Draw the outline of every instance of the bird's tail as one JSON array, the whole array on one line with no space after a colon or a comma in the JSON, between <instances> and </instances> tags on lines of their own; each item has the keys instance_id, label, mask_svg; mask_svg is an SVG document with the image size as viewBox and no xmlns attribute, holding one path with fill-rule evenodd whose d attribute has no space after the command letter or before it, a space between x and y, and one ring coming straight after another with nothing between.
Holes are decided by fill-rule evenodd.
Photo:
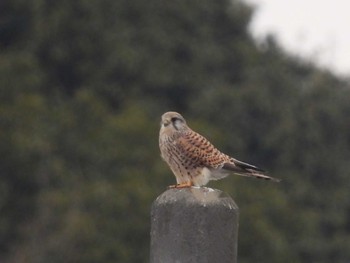
<instances>
[{"instance_id":1,"label":"bird's tail","mask_svg":"<svg viewBox=\"0 0 350 263\"><path fill-rule=\"evenodd\" d=\"M232 158L230 161L232 162L225 163L222 168L228 170L232 171L236 174L241 176L258 178L259 179L270 180L275 182L279 182L282 180L272 177L268 176L264 170L255 166L249 164Z\"/></svg>"}]
</instances>

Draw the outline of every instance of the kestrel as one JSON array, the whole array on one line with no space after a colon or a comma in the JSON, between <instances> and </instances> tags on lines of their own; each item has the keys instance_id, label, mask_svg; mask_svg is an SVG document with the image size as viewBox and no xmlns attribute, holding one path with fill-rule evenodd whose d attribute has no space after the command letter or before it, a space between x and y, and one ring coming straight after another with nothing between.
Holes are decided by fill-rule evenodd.
<instances>
[{"instance_id":1,"label":"kestrel","mask_svg":"<svg viewBox=\"0 0 350 263\"><path fill-rule=\"evenodd\" d=\"M280 180L266 175L264 170L257 167L233 158L221 152L217 149L204 137L197 133L187 126L185 119L178 112L165 112L161 118L161 125L159 137L159 145L162 157L169 166L176 178L177 184L169 187L174 188L179 188L195 186L204 186L211 180L217 180L226 177L230 171L236 174L243 176L259 178L278 182Z\"/></svg>"}]
</instances>

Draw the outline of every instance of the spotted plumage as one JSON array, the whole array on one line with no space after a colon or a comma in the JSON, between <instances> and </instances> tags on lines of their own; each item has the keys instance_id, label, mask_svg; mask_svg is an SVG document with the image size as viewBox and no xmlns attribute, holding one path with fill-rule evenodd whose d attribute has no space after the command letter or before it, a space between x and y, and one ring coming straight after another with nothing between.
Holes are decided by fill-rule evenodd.
<instances>
[{"instance_id":1,"label":"spotted plumage","mask_svg":"<svg viewBox=\"0 0 350 263\"><path fill-rule=\"evenodd\" d=\"M174 187L204 186L211 180L217 180L226 177L230 171L238 175L265 179L267 180L280 181L267 175L263 170L255 166L237 160L221 152L217 149L205 138L188 127L184 118L178 112L167 112L162 115L159 139L159 144L162 158L166 161L176 178L177 183Z\"/></svg>"}]
</instances>

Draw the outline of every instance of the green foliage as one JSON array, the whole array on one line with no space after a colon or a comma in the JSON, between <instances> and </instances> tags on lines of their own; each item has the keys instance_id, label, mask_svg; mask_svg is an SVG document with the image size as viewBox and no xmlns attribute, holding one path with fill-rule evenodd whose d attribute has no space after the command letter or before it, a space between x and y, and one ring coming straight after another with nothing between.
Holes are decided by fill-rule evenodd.
<instances>
[{"instance_id":1,"label":"green foliage","mask_svg":"<svg viewBox=\"0 0 350 263\"><path fill-rule=\"evenodd\" d=\"M349 83L285 53L271 36L262 46L257 46L246 31L253 10L242 2L223 0L165 1L89 0L66 1L8 0L1 3L0 14L0 151L2 161L0 183L0 262L147 262L149 250L150 207L152 202L175 179L160 158L158 147L158 127L160 115L167 110L180 110L194 129L199 131L226 152L267 169L273 176L283 179L282 183L275 184L234 177L209 184L231 194L240 206L239 262L349 262L350 228L349 184L350 126Z\"/></svg>"}]
</instances>

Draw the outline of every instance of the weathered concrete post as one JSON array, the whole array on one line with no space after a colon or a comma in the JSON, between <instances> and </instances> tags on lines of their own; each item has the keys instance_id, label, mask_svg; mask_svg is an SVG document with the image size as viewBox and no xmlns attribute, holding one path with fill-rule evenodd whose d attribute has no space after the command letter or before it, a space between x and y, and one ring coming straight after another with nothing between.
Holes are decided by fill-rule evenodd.
<instances>
[{"instance_id":1,"label":"weathered concrete post","mask_svg":"<svg viewBox=\"0 0 350 263\"><path fill-rule=\"evenodd\" d=\"M237 263L237 257L238 217L239 213L239 209L231 197L219 190L207 188L186 188L182 189L171 189L166 191L157 198L152 205L151 218L151 240L150 263L185 263L189 262L198 263L210 263L214 262L227 263Z\"/></svg>"}]
</instances>

